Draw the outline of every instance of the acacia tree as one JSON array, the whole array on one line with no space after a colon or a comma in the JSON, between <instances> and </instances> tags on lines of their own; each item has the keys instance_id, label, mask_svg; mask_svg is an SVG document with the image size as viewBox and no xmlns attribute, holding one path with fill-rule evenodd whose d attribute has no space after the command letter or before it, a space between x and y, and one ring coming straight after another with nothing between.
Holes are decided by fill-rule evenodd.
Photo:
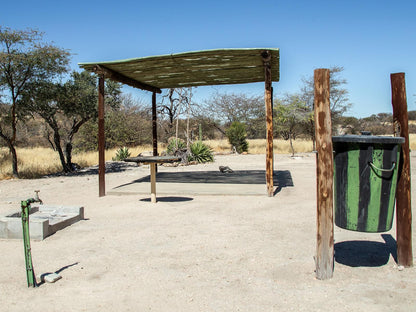
<instances>
[{"instance_id":1,"label":"acacia tree","mask_svg":"<svg viewBox=\"0 0 416 312\"><path fill-rule=\"evenodd\" d=\"M310 112L305 102L301 99L301 95L297 94L288 94L280 101L278 103L274 109L276 118L274 120L276 123L276 130L285 140L289 140L292 152L292 156L294 156L295 150L294 152L293 142L296 138L298 134L302 132L302 126L307 122L310 117Z\"/></svg>"},{"instance_id":2,"label":"acacia tree","mask_svg":"<svg viewBox=\"0 0 416 312\"><path fill-rule=\"evenodd\" d=\"M98 95L95 76L86 71L79 73L75 71L71 73L71 78L63 84L58 83L44 82L38 83L21 97L24 107L28 114L32 114L36 113L42 117L52 130L53 134L53 140L49 140L53 145L54 149L58 152L64 173L73 171L72 157L73 141L75 135L84 124L90 120L96 119L98 115L97 105ZM120 85L109 81L106 85L106 105L113 107L119 105Z\"/></svg>"},{"instance_id":3,"label":"acacia tree","mask_svg":"<svg viewBox=\"0 0 416 312\"><path fill-rule=\"evenodd\" d=\"M69 52L65 50L42 41L43 34L35 30L13 30L9 28L0 27L0 92L2 103L0 113L0 138L4 140L12 156L12 160L13 176L18 177L18 166L16 148L17 123L25 115L20 104L20 100L23 93L33 87L35 83L43 81L50 81L59 75L66 72L69 61Z\"/></svg>"},{"instance_id":4,"label":"acacia tree","mask_svg":"<svg viewBox=\"0 0 416 312\"><path fill-rule=\"evenodd\" d=\"M121 97L121 103L120 107L108 111L105 116L106 132L105 130L106 146L109 148L127 146L135 146L143 144L152 144L152 134L150 130L152 127L151 109L140 100L133 98L131 94L123 94Z\"/></svg>"}]
</instances>

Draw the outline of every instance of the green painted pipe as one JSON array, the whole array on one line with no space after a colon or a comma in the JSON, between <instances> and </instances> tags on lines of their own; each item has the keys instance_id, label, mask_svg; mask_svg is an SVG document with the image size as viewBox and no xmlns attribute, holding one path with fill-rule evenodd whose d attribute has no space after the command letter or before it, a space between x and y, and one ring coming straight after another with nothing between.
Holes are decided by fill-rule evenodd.
<instances>
[{"instance_id":1,"label":"green painted pipe","mask_svg":"<svg viewBox=\"0 0 416 312\"><path fill-rule=\"evenodd\" d=\"M38 196L39 191L35 191L36 193L36 198L32 198L22 201L21 202L21 214L23 235L24 251L25 257L26 269L27 281L28 287L38 287L33 267L31 251L30 239L29 226L29 216L30 212L31 204L35 202L39 202L42 203Z\"/></svg>"}]
</instances>

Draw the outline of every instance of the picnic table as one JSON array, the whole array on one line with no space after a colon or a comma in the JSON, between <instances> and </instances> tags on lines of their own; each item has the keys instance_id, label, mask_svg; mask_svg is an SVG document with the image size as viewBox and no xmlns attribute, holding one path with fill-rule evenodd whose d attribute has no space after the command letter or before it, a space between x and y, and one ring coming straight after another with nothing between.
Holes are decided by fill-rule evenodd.
<instances>
[{"instance_id":1,"label":"picnic table","mask_svg":"<svg viewBox=\"0 0 416 312\"><path fill-rule=\"evenodd\" d=\"M156 197L156 165L158 164L178 162L181 161L181 158L176 156L138 156L136 157L131 157L124 160L124 161L129 162L136 162L137 164L142 163L146 165L149 164L150 166L150 171L151 191L151 200L152 204L157 202Z\"/></svg>"}]
</instances>

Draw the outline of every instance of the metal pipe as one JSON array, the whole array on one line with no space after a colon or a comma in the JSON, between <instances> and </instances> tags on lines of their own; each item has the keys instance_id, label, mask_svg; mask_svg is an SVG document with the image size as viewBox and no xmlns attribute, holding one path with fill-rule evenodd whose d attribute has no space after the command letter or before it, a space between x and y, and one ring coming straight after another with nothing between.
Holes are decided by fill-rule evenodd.
<instances>
[{"instance_id":1,"label":"metal pipe","mask_svg":"<svg viewBox=\"0 0 416 312\"><path fill-rule=\"evenodd\" d=\"M31 204L35 202L43 203L38 194L40 190L35 190L36 195L35 198L30 198L21 202L21 213L23 236L24 249L25 257L26 269L27 281L28 287L36 287L38 286L35 275L33 267L31 252L30 240L29 223L29 216L30 212Z\"/></svg>"}]
</instances>

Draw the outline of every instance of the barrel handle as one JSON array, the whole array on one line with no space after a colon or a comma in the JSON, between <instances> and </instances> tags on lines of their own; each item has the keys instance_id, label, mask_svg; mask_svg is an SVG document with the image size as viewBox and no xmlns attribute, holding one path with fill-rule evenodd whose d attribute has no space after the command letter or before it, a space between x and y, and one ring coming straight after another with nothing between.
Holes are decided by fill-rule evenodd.
<instances>
[{"instance_id":1,"label":"barrel handle","mask_svg":"<svg viewBox=\"0 0 416 312\"><path fill-rule=\"evenodd\" d=\"M392 167L389 169L385 169L379 168L376 166L371 162L369 162L369 164L373 169L383 172L392 172L394 169L396 164L394 161Z\"/></svg>"}]
</instances>

